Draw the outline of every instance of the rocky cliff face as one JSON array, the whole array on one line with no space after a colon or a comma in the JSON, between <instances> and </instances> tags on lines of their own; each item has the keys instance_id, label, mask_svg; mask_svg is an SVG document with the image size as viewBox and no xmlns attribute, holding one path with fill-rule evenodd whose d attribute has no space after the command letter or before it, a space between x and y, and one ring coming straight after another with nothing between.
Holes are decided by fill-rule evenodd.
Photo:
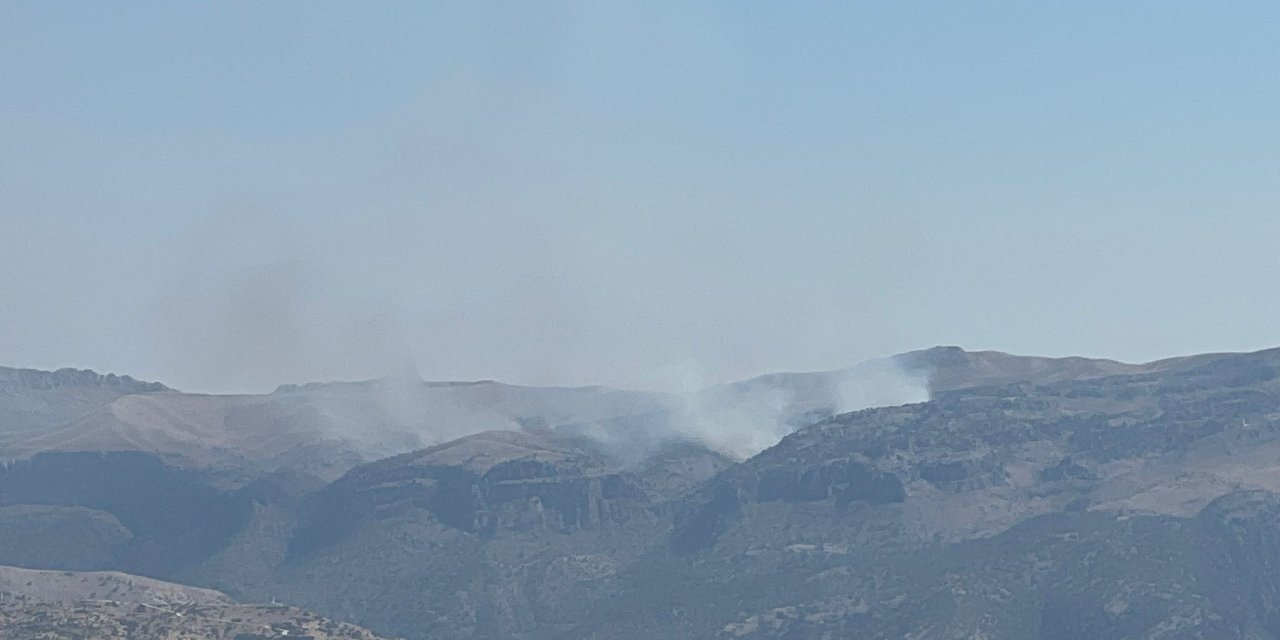
<instances>
[{"instance_id":1,"label":"rocky cliff face","mask_svg":"<svg viewBox=\"0 0 1280 640\"><path fill-rule=\"evenodd\" d=\"M288 556L270 588L327 611L398 633L423 636L465 634L487 637L519 636L541 629L568 629L579 603L599 591L625 562L662 543L670 523L669 501L729 464L718 454L691 444L672 444L636 468L621 466L588 440L546 432L488 432L358 467L305 502L302 520L289 541ZM343 575L344 589L315 588ZM375 605L382 597L394 606Z\"/></svg>"},{"instance_id":2,"label":"rocky cliff face","mask_svg":"<svg viewBox=\"0 0 1280 640\"><path fill-rule=\"evenodd\" d=\"M568 533L624 523L631 513L652 503L652 495L637 476L613 468L598 455L570 440L547 433L485 432L435 447L360 466L316 495L310 506L308 520L296 538L296 553L304 553L330 542L368 519L393 517L420 511L441 525L489 538L503 531L541 530Z\"/></svg>"}]
</instances>

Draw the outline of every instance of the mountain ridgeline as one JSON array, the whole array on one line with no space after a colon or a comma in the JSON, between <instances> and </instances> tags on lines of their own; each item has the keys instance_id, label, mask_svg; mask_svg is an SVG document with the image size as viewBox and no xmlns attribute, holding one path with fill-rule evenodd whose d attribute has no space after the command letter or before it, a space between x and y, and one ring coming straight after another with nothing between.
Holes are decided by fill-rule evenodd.
<instances>
[{"instance_id":1,"label":"mountain ridgeline","mask_svg":"<svg viewBox=\"0 0 1280 640\"><path fill-rule=\"evenodd\" d=\"M1280 350L1192 356L1138 365L1084 358L1040 358L939 347L832 372L774 374L683 396L606 389L521 387L493 382L435 383L396 379L282 387L270 395L188 395L154 383L68 370L51 373L0 370L0 564L72 576L134 574L210 590L206 609L273 600L410 640L465 638L877 638L1031 640L1162 638L1280 639Z\"/></svg>"}]
</instances>

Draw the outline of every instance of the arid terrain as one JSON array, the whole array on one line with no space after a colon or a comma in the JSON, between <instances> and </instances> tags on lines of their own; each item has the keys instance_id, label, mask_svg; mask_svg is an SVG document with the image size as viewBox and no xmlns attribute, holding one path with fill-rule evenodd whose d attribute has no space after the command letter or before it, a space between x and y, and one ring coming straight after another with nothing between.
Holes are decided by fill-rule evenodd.
<instances>
[{"instance_id":1,"label":"arid terrain","mask_svg":"<svg viewBox=\"0 0 1280 640\"><path fill-rule=\"evenodd\" d=\"M159 385L85 373L7 371L0 401L8 422L0 481L0 563L46 571L0 570L5 628L19 634L92 627L102 637L369 637L330 618L413 640L460 638L962 638L1067 640L1077 638L1280 638L1280 586L1272 572L1280 541L1280 351L1201 355L1137 365L1079 358L1038 358L940 347L834 372L774 374L683 396L609 390L399 381L303 385L260 396L190 396ZM851 384L883 385L890 364L895 388L920 379L927 400L844 412ZM742 458L724 440L724 425L740 424L744 440L777 433L777 443Z\"/></svg>"},{"instance_id":2,"label":"arid terrain","mask_svg":"<svg viewBox=\"0 0 1280 640\"><path fill-rule=\"evenodd\" d=\"M258 640L289 637L316 640L379 640L378 636L350 624L336 622L284 605L238 605L222 593L114 572L56 572L0 567L0 637L39 640L129 639L164 640Z\"/></svg>"}]
</instances>

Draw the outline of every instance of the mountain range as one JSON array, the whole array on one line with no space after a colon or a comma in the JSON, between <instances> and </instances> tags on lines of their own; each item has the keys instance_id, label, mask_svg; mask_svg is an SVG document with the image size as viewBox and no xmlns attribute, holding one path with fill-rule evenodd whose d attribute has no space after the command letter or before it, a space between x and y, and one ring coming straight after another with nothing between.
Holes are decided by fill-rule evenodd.
<instances>
[{"instance_id":1,"label":"mountain range","mask_svg":"<svg viewBox=\"0 0 1280 640\"><path fill-rule=\"evenodd\" d=\"M1280 350L1198 355L1135 365L1089 358L1045 358L937 347L827 372L773 374L683 394L402 379L283 386L271 394L226 396L181 393L160 384L89 372L0 369L0 564L45 571L32 584L50 584L64 572L120 572L202 588L239 602L280 602L404 638L910 638L915 639L1280 638Z\"/></svg>"}]
</instances>

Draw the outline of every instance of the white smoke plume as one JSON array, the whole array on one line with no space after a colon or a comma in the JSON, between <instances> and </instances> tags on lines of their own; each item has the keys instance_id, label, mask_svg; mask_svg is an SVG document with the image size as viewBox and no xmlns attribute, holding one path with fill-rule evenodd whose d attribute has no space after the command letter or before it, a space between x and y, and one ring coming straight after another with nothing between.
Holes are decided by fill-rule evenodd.
<instances>
[{"instance_id":1,"label":"white smoke plume","mask_svg":"<svg viewBox=\"0 0 1280 640\"><path fill-rule=\"evenodd\" d=\"M783 437L799 428L834 415L870 408L925 402L929 400L929 375L927 371L907 369L894 359L886 358L866 362L841 370L827 372L770 374L742 382L712 387L703 391L684 395L672 424L675 433L701 443L729 457L740 460L754 455L778 443Z\"/></svg>"},{"instance_id":2,"label":"white smoke plume","mask_svg":"<svg viewBox=\"0 0 1280 640\"><path fill-rule=\"evenodd\" d=\"M512 386L496 382L442 383L423 382L410 372L367 382L285 386L284 393L305 393L307 402L319 410L327 437L353 442L369 457L380 457L436 444L483 431L546 428L589 438L623 464L640 463L666 442L683 440L699 443L731 459L744 460L772 446L793 431L837 414L869 408L928 401L928 372L908 370L893 360L876 360L838 371L773 374L685 393L632 392L599 387L558 388ZM695 375L684 382L699 384Z\"/></svg>"},{"instance_id":3,"label":"white smoke plume","mask_svg":"<svg viewBox=\"0 0 1280 640\"><path fill-rule=\"evenodd\" d=\"M874 360L837 371L771 374L735 383L708 386L705 371L692 360L660 372L668 392L530 388L488 383L473 385L435 385L422 382L415 357L425 357L418 334L383 294L360 299L333 282L340 275L305 257L316 252L297 234L268 215L221 217L198 231L189 248L192 260L159 300L158 328L169 349L169 378L181 388L185 380L200 381L201 391L266 392L283 383L304 383L313 379L374 380L364 385L315 385L307 391L329 437L356 443L370 457L393 454L487 430L518 429L534 425L569 428L596 441L625 459L638 459L667 439L695 440L733 459L745 459L771 446L796 429L838 413L928 400L928 375L907 370L892 359ZM213 252L210 247L234 247L234 253Z\"/></svg>"},{"instance_id":4,"label":"white smoke plume","mask_svg":"<svg viewBox=\"0 0 1280 640\"><path fill-rule=\"evenodd\" d=\"M908 369L892 357L863 362L837 373L835 387L836 413L844 413L876 407L894 406L925 402L930 399L929 387L931 372L924 369Z\"/></svg>"}]
</instances>

